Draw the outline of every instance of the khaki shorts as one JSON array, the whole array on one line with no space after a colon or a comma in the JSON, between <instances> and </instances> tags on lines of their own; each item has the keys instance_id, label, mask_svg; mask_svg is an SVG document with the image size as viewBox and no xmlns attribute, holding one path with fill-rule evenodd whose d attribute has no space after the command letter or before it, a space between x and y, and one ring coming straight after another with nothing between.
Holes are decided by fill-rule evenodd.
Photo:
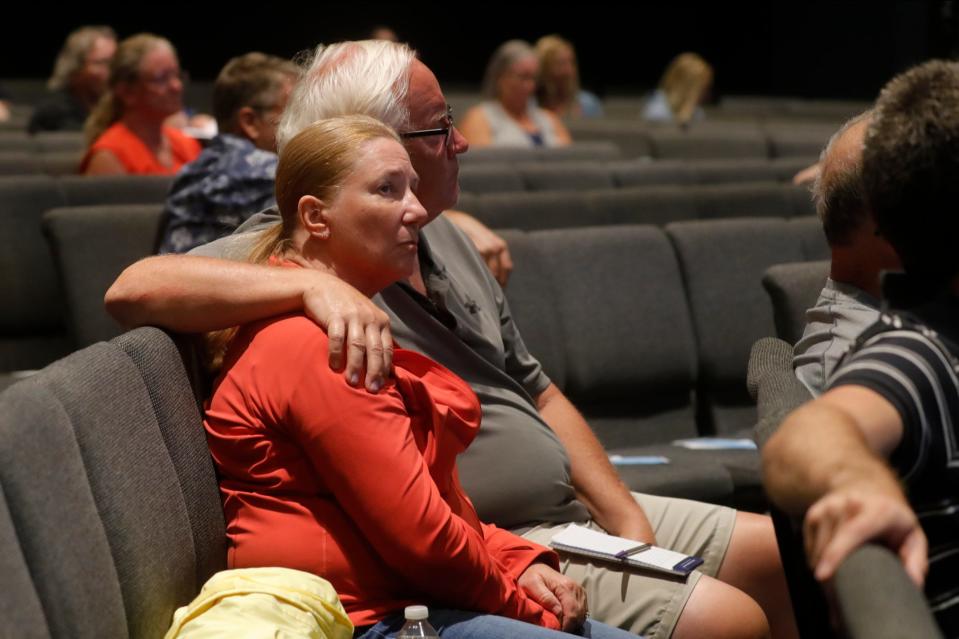
<instances>
[{"instance_id":1,"label":"khaki shorts","mask_svg":"<svg viewBox=\"0 0 959 639\"><path fill-rule=\"evenodd\" d=\"M685 580L656 576L652 573L619 567L561 553L560 560L562 572L582 585L586 589L591 616L599 621L655 639L665 639L670 636L691 593L702 574L715 577L726 553L735 523L735 511L726 507L686 500L632 493L652 524L659 546L704 558L704 563ZM546 546L554 534L568 524L542 524L525 532L521 536ZM589 522L591 528L601 530L595 523Z\"/></svg>"}]
</instances>

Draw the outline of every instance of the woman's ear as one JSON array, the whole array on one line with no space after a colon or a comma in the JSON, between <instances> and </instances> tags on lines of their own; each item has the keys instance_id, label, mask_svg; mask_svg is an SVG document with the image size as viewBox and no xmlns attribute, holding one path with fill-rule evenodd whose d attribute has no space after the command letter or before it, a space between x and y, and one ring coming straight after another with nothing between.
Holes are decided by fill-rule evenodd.
<instances>
[{"instance_id":1,"label":"woman's ear","mask_svg":"<svg viewBox=\"0 0 959 639\"><path fill-rule=\"evenodd\" d=\"M298 214L302 227L309 233L310 237L324 240L328 238L330 234L330 229L326 206L323 201L311 195L306 195L301 197L298 203Z\"/></svg>"}]
</instances>

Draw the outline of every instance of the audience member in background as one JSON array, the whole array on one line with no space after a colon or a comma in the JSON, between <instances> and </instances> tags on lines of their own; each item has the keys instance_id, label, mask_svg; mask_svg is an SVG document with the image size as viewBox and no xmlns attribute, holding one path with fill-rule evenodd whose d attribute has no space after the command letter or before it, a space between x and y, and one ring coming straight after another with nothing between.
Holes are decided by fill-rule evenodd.
<instances>
[{"instance_id":1,"label":"audience member in background","mask_svg":"<svg viewBox=\"0 0 959 639\"><path fill-rule=\"evenodd\" d=\"M804 540L809 562L819 580L828 581L847 554L871 540L886 545L898 554L912 580L926 587L926 597L946 637L959 637L959 534L959 450L959 253L959 218L954 214L959 201L959 64L932 60L892 79L881 92L865 137L862 165L865 199L878 230L896 250L906 273L887 276L883 286L887 304L878 323L857 340L855 348L838 366L825 393L792 413L763 449L765 483L771 497L786 511L804 516Z\"/></svg>"},{"instance_id":2,"label":"audience member in background","mask_svg":"<svg viewBox=\"0 0 959 639\"><path fill-rule=\"evenodd\" d=\"M196 159L201 150L199 142L164 124L165 119L181 110L183 89L180 67L175 50L168 40L144 32L130 37L120 43L112 62L108 89L90 115L84 127L89 146L80 166L80 173L91 175L102 174L175 174L183 165Z\"/></svg>"},{"instance_id":3,"label":"audience member in background","mask_svg":"<svg viewBox=\"0 0 959 639\"><path fill-rule=\"evenodd\" d=\"M901 268L898 256L886 240L880 235L866 205L862 171L863 141L873 113L869 111L850 120L830 139L822 154L822 170L814 186L815 205L831 250L830 275L814 307L807 310L807 325L801 339L795 346L793 363L798 377L815 397L821 394L835 366L860 334L879 319L880 271Z\"/></svg>"},{"instance_id":4,"label":"audience member in background","mask_svg":"<svg viewBox=\"0 0 959 639\"><path fill-rule=\"evenodd\" d=\"M398 34L390 27L385 25L377 25L370 30L369 37L370 39L379 40L386 40L392 42L399 42Z\"/></svg>"},{"instance_id":5,"label":"audience member in background","mask_svg":"<svg viewBox=\"0 0 959 639\"><path fill-rule=\"evenodd\" d=\"M10 100L10 95L6 88L0 83L0 122L5 122L9 121L11 117Z\"/></svg>"},{"instance_id":6,"label":"audience member in background","mask_svg":"<svg viewBox=\"0 0 959 639\"><path fill-rule=\"evenodd\" d=\"M460 479L481 518L509 527L534 543L544 543L573 520L633 539L650 541L707 559L705 565L684 582L566 557L562 571L587 589L592 617L652 637L760 637L772 626L774 636L793 637L795 630L770 519L716 505L629 493L588 424L527 350L506 299L465 237L442 214L458 197L458 158L469 146L449 118L446 100L433 73L405 46L375 40L322 46L295 88L278 131L279 147L316 120L358 111L394 125L400 132L420 181L414 191L432 219L419 232L419 266L408 280L386 288L376 297L377 309L365 296L336 278L311 269L282 269L193 256L155 256L128 267L107 294L108 309L126 325L153 324L181 331L215 330L303 309L329 332L329 365L356 385L377 393L388 378L394 333L401 344L437 360L468 382L480 399L483 415L481 434L458 461ZM274 210L250 219L237 233L200 249L204 255L235 258L247 255L252 243L280 219ZM550 585L545 583L539 601L549 601Z\"/></svg>"},{"instance_id":7,"label":"audience member in background","mask_svg":"<svg viewBox=\"0 0 959 639\"><path fill-rule=\"evenodd\" d=\"M696 53L686 52L675 57L664 72L657 90L652 94L644 108L643 118L650 121L665 122L675 122L683 127L693 120L703 120L704 114L701 105L708 97L713 81L713 69L705 60Z\"/></svg>"},{"instance_id":8,"label":"audience member in background","mask_svg":"<svg viewBox=\"0 0 959 639\"><path fill-rule=\"evenodd\" d=\"M274 182L276 167L276 128L300 69L288 60L255 52L231 59L220 72L213 87L213 108L220 134L213 139L196 160L185 166L172 185L161 223L160 253L182 253L230 233L251 215L274 204Z\"/></svg>"},{"instance_id":9,"label":"audience member in background","mask_svg":"<svg viewBox=\"0 0 959 639\"><path fill-rule=\"evenodd\" d=\"M539 104L542 108L552 112L560 119L586 117L600 117L604 114L602 106L596 95L581 89L577 59L572 43L557 35L548 35L540 38L535 45L540 64L540 72L536 95Z\"/></svg>"},{"instance_id":10,"label":"audience member in background","mask_svg":"<svg viewBox=\"0 0 959 639\"><path fill-rule=\"evenodd\" d=\"M301 312L244 324L230 341L223 370L207 407L205 425L224 500L230 568L280 566L312 572L330 580L360 637L389 637L404 623L403 607L426 602L441 637L499 636L561 639L559 628L589 637L628 638L631 634L585 619L587 604L584 589L559 573L556 553L480 520L457 478L456 458L478 434L481 412L477 397L463 380L424 355L396 348L393 375L378 395L354 388L327 366L329 335ZM283 220L254 244L249 260L279 268L304 268L334 275L369 296L415 272L420 229L430 218L413 191L419 180L397 133L377 119L355 115L322 120L307 127L282 146L277 172L277 202ZM558 611L537 602L539 579L562 581L572 601Z\"/></svg>"},{"instance_id":11,"label":"audience member in background","mask_svg":"<svg viewBox=\"0 0 959 639\"><path fill-rule=\"evenodd\" d=\"M520 40L511 40L500 46L494 53L486 69L482 89L485 101L469 110L464 117L461 130L472 146L533 147L551 147L569 144L571 140L569 132L556 115L537 106L534 99L539 68L539 62L535 51L527 42Z\"/></svg>"},{"instance_id":12,"label":"audience member in background","mask_svg":"<svg viewBox=\"0 0 959 639\"><path fill-rule=\"evenodd\" d=\"M35 109L28 124L28 130L31 134L41 131L80 131L93 108L107 89L110 73L110 64L117 48L116 35L109 26L84 26L70 33L56 59L53 71L47 85L52 94Z\"/></svg>"}]
</instances>

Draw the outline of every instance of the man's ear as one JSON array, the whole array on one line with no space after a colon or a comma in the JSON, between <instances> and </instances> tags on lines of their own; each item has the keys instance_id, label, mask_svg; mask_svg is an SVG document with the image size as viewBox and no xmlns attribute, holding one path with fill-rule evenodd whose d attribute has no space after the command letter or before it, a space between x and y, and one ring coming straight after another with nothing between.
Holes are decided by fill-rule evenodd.
<instances>
[{"instance_id":1,"label":"man's ear","mask_svg":"<svg viewBox=\"0 0 959 639\"><path fill-rule=\"evenodd\" d=\"M298 215L302 226L309 234L311 238L315 238L323 240L328 239L330 235L330 228L328 216L328 209L323 201L311 195L306 195L301 197L298 203Z\"/></svg>"},{"instance_id":2,"label":"man's ear","mask_svg":"<svg viewBox=\"0 0 959 639\"><path fill-rule=\"evenodd\" d=\"M237 112L235 117L238 132L255 143L261 135L261 120L260 115L254 108L247 106L243 106Z\"/></svg>"}]
</instances>

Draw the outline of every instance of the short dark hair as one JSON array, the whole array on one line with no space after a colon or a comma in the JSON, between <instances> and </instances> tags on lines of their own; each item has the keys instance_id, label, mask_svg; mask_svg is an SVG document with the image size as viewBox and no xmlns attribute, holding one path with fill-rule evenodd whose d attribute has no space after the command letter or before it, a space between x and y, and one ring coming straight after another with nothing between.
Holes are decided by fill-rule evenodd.
<instances>
[{"instance_id":1,"label":"short dark hair","mask_svg":"<svg viewBox=\"0 0 959 639\"><path fill-rule=\"evenodd\" d=\"M934 59L896 76L882 90L876 104L874 117L866 136L863 158L863 174L868 202L880 232L897 251L906 272L936 286L946 285L959 271L959 210L959 113L959 64Z\"/></svg>"},{"instance_id":2,"label":"short dark hair","mask_svg":"<svg viewBox=\"0 0 959 639\"><path fill-rule=\"evenodd\" d=\"M820 173L815 182L813 189L813 197L816 207L816 212L822 223L825 235L830 246L848 245L851 241L853 233L863 225L869 214L866 205L861 156L854 162L845 162L839 165L831 162L830 171L826 172L826 160L836 143L851 128L873 115L871 109L848 120L829 139L820 156Z\"/></svg>"},{"instance_id":3,"label":"short dark hair","mask_svg":"<svg viewBox=\"0 0 959 639\"><path fill-rule=\"evenodd\" d=\"M299 75L299 68L293 63L278 57L256 52L252 52L230 59L215 80L213 92L213 114L221 131L234 131L236 127L236 114L243 107L266 110L275 106L283 81L289 79L295 81Z\"/></svg>"}]
</instances>

